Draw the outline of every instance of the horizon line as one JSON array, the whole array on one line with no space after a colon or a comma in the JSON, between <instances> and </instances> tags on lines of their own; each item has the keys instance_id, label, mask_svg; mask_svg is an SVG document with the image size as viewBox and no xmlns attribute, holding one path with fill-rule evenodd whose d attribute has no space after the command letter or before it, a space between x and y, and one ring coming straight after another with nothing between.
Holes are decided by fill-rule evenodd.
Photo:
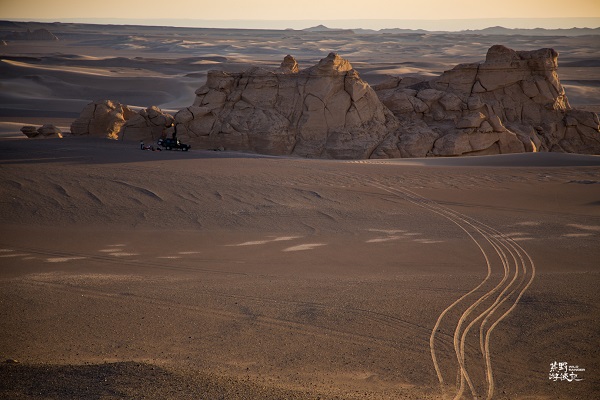
<instances>
[{"instance_id":1,"label":"horizon line","mask_svg":"<svg viewBox=\"0 0 600 400\"><path fill-rule=\"evenodd\" d=\"M191 28L256 29L278 30L293 29L302 30L322 25L328 28L337 30L366 29L371 30L398 29L434 31L448 31L479 30L488 28L499 27L507 29L545 29L549 30L568 29L593 29L600 28L600 17L551 17L531 18L521 17L499 18L459 18L437 19L395 19L391 18L381 19L298 19L280 20L258 19L210 19L188 18L125 18L81 17L59 18L0 18L1 20L12 22L67 23L82 23L116 25L167 26Z\"/></svg>"}]
</instances>

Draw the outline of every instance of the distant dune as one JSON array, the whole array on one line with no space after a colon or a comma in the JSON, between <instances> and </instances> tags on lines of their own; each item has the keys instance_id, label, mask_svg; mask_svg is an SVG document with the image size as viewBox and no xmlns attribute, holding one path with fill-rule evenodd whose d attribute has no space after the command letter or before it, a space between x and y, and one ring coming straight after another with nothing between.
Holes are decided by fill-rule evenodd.
<instances>
[{"instance_id":1,"label":"distant dune","mask_svg":"<svg viewBox=\"0 0 600 400\"><path fill-rule=\"evenodd\" d=\"M560 53L559 73L566 86L571 105L575 107L584 106L591 111L600 111L597 83L600 79L596 56L600 51L598 41L587 37L567 36L567 30L553 36L534 36L534 31L516 34L512 30L460 33L444 33L384 31L380 34L362 33L359 29L353 34L334 34L296 30L240 30L135 26L111 26L108 31L103 25L2 21L0 25L0 38L17 31L48 29L59 41L9 41L0 48L0 81L5 89L0 94L0 114L3 119L40 117L40 125L44 123L43 118L74 118L88 102L106 98L115 99L134 107L143 108L153 105L175 111L192 103L195 90L203 85L208 70L214 69L237 72L247 69L251 65L278 66L285 54L292 54L303 68L314 64L332 50L351 61L363 79L372 85L382 82L391 75L414 76L429 76L438 75L460 63L481 61L488 48L496 43L524 51L550 46Z\"/></svg>"}]
</instances>

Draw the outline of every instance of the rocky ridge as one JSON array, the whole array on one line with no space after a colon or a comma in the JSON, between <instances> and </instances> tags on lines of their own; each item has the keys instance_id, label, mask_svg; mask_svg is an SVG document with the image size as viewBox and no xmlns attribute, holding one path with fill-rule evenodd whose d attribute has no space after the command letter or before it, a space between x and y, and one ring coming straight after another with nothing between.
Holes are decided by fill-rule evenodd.
<instances>
[{"instance_id":1,"label":"rocky ridge","mask_svg":"<svg viewBox=\"0 0 600 400\"><path fill-rule=\"evenodd\" d=\"M490 48L483 63L461 64L437 77L422 82L411 78L394 77L372 88L361 78L348 61L333 52L312 67L301 70L293 56L286 56L279 68L269 69L255 67L240 73L209 71L206 84L197 90L193 105L179 111L174 117L153 106L137 112L117 102L108 100L89 103L71 127L72 134L98 136L116 139L153 141L172 133L171 122L177 127L178 137L190 142L196 148L237 150L276 155L291 155L305 157L352 159L479 155L543 151L600 154L600 123L595 113L572 109L557 74L558 54L555 50L516 51L497 45Z\"/></svg>"},{"instance_id":2,"label":"rocky ridge","mask_svg":"<svg viewBox=\"0 0 600 400\"><path fill-rule=\"evenodd\" d=\"M419 82L409 79L394 78L373 88L363 81L347 60L332 52L313 67L300 71L294 58L288 55L278 69L253 68L241 73L210 71L205 85L197 90L195 104L175 114L175 122L183 137L201 148L223 148L270 154L331 158L385 158L498 154L539 151L552 151L600 154L599 122L596 114L572 109L557 75L557 52L551 49L531 51L516 51L498 45L490 48L484 63L462 64L431 80Z\"/></svg>"},{"instance_id":3,"label":"rocky ridge","mask_svg":"<svg viewBox=\"0 0 600 400\"><path fill-rule=\"evenodd\" d=\"M242 150L277 155L351 159L368 158L386 136L398 127L398 120L381 102L372 88L360 78L349 62L332 52L315 66L299 71L295 58L290 56L286 57L279 68L272 70L257 67L241 73L231 73L220 71L209 71L206 84L196 91L196 99L193 105L178 112L175 117L179 135L202 148L224 148L232 150Z\"/></svg>"},{"instance_id":4,"label":"rocky ridge","mask_svg":"<svg viewBox=\"0 0 600 400\"><path fill-rule=\"evenodd\" d=\"M543 49L532 51L516 51L497 45L490 48L484 63L462 64L431 80L417 83L409 81L405 86L400 78L374 87L379 97L400 121L401 128L387 138L374 153L374 157L410 157L496 154L541 151L552 151L594 154L600 154L599 122L596 114L572 109L557 74L557 52L552 49Z\"/></svg>"}]
</instances>

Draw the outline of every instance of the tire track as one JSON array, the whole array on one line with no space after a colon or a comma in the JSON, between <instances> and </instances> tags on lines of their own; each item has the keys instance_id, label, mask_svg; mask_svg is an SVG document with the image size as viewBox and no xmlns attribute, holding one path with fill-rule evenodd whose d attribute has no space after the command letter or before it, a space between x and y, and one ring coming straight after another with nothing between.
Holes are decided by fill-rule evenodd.
<instances>
[{"instance_id":1,"label":"tire track","mask_svg":"<svg viewBox=\"0 0 600 400\"><path fill-rule=\"evenodd\" d=\"M500 294L494 303L483 313L476 319L480 319L484 315L486 316L480 325L480 344L481 352L485 362L485 370L487 385L488 385L486 399L492 399L494 392L494 384L489 345L491 334L498 324L510 314L516 307L522 296L532 283L535 277L535 265L530 255L517 242L493 228L470 217L455 211L450 211L454 214L468 221L473 221L480 225L492 237L499 238L502 246L506 249L513 259L515 267L515 274L510 282ZM510 297L514 297L512 304L486 331L485 327L492 316ZM513 285L516 281L519 275L519 270L523 271L519 282L507 295L505 294ZM456 399L460 398L459 394L462 394L459 389ZM529 279L526 278L529 272ZM461 355L464 357L464 350ZM505 257L504 262L508 261Z\"/></svg>"},{"instance_id":2,"label":"tire track","mask_svg":"<svg viewBox=\"0 0 600 400\"><path fill-rule=\"evenodd\" d=\"M459 399L463 397L466 382L473 397L477 399L477 391L467 371L465 349L468 334L472 327L481 320L479 330L479 343L485 367L485 374L487 387L486 398L491 399L494 393L494 384L490 350L489 346L491 334L498 324L513 311L521 297L531 284L535 276L535 266L529 254L516 242L493 228L470 217L442 206L407 189L399 189L376 182L371 182L372 186L393 194L403 197L410 202L427 209L449 220L460 227L475 242L482 253L486 262L488 273L482 282L468 293L462 296L441 312L432 330L430 341L430 349L435 370L443 390L444 379L437 358L435 348L436 333L442 321L449 311L456 307L468 297L481 288L489 279L491 272L490 257L477 240L465 227L470 226L490 244L499 258L504 272L503 277L493 288L475 300L462 314L456 325L454 340L456 357L459 365L459 371L460 381L454 398ZM492 304L473 318L466 328L462 329L462 326L474 310L502 288ZM486 331L486 325L493 320L494 315L510 298L515 298L509 308L493 322ZM511 269L511 258L514 268ZM528 280L526 274L530 275Z\"/></svg>"},{"instance_id":3,"label":"tire track","mask_svg":"<svg viewBox=\"0 0 600 400\"><path fill-rule=\"evenodd\" d=\"M468 297L475 293L485 285L492 275L492 266L488 255L481 244L466 227L460 223L462 221L484 237L488 242L492 243L492 238L474 225L460 218L456 218L452 211L447 209L437 207L436 203L411 191L394 188L373 180L367 176L359 175L347 176L343 174L335 173L331 173L337 177L336 183L342 177L354 180L358 177L361 182L373 187L377 188L408 201L416 205L424 208L449 220L465 232L478 247L482 253L486 261L487 269L487 274L483 281L468 293L464 295L442 312L430 337L430 344L433 362L441 387L444 382L441 370L439 366L433 345L435 334L444 316L458 304ZM466 380L474 396L475 394L475 389L470 379L465 366L465 358L464 354L465 342L464 338L469 331L465 329L462 342L460 333L462 325L467 319L473 310L487 298L500 288L499 284L474 302L467 310L463 312L456 326L453 339L453 344L459 366L460 392ZM493 248L501 256L496 247Z\"/></svg>"},{"instance_id":4,"label":"tire track","mask_svg":"<svg viewBox=\"0 0 600 400\"><path fill-rule=\"evenodd\" d=\"M492 332L502 320L513 311L523 294L531 284L535 276L535 266L529 254L514 240L491 227L471 217L443 206L408 189L390 186L363 175L349 175L329 172L337 178L336 183L342 177L355 181L359 178L360 182L381 190L421 207L448 220L459 227L476 245L484 258L487 274L479 284L444 309L437 319L430 336L430 351L434 368L440 384L441 391L457 400L463 397L467 385L473 398L478 398L479 388L483 388L486 398L491 399L494 394L493 372L489 345ZM456 360L458 365L456 388L448 393L445 383L444 374L438 360L436 345L439 341L438 331L443 320L448 320L449 312L463 307L460 317L454 324L453 342ZM468 333L479 324L478 344L480 349L482 367L468 366L470 370L485 377L485 382L473 382L467 369L467 360L466 347L470 347ZM486 286L491 284L496 275L502 275L501 279L497 280L495 286L467 303L467 299L474 296ZM476 311L484 306L484 311ZM484 249L489 246L492 251Z\"/></svg>"},{"instance_id":5,"label":"tire track","mask_svg":"<svg viewBox=\"0 0 600 400\"><path fill-rule=\"evenodd\" d=\"M482 254L485 260L487 272L486 276L477 286L454 302L444 310L443 310L438 319L430 337L430 349L435 369L441 386L444 382L443 376L437 358L433 344L435 341L435 335L444 317L460 303L470 296L482 289L492 276L492 263L490 257L482 245L469 230L467 226L472 228L492 245L497 254L501 257L501 254L493 244L489 237L485 235L483 231L472 224L454 216L453 214L433 205L432 201L408 191L404 191L375 182L371 182L372 186L380 189L395 195L400 195L412 203L424 208L449 220L463 230L476 245ZM501 285L507 278L506 271L505 267L503 280L492 289L488 291L468 306L466 310L462 313L455 327L453 344L456 357L459 366L458 377L460 382L456 398L460 398L464 390L465 381L472 393L475 397L476 390L467 370L465 362L465 338L473 324L468 325L461 333L462 326L474 310L501 287Z\"/></svg>"}]
</instances>

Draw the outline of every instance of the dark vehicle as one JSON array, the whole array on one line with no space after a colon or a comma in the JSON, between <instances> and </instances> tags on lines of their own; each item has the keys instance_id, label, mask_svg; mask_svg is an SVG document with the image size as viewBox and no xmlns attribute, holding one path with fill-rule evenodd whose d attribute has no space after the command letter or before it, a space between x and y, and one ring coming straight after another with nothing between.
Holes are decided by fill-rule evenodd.
<instances>
[{"instance_id":1,"label":"dark vehicle","mask_svg":"<svg viewBox=\"0 0 600 400\"><path fill-rule=\"evenodd\" d=\"M165 139L159 140L158 144L166 149L166 150L179 149L183 151L188 151L191 147L191 146L180 142L178 139L167 138Z\"/></svg>"}]
</instances>

